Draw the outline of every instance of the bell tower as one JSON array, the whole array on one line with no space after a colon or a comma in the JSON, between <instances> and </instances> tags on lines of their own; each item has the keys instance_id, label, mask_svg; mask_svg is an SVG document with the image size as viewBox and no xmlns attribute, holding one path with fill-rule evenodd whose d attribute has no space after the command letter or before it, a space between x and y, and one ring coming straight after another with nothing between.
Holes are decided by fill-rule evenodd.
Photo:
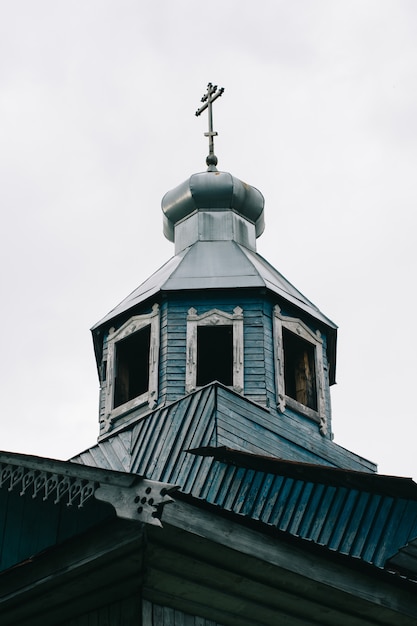
<instances>
[{"instance_id":1,"label":"bell tower","mask_svg":"<svg viewBox=\"0 0 417 626\"><path fill-rule=\"evenodd\" d=\"M197 115L207 111L209 148L206 171L194 174L162 197L163 235L176 246L174 256L92 328L100 383L100 443L128 430L157 412L166 411L177 403L197 401L203 391L209 389L226 403L222 417L227 421L213 436L217 444L291 459L333 464L354 463L352 453L344 452L332 442L330 388L335 381L337 326L256 251L256 240L264 231L264 199L260 191L229 173L217 170L218 160L214 153L213 104L225 91L209 83Z\"/></svg>"}]
</instances>

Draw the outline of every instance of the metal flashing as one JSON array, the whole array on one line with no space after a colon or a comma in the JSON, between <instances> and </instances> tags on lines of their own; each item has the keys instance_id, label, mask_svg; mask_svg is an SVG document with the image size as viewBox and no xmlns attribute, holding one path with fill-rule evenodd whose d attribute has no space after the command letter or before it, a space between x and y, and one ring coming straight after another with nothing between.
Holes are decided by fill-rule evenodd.
<instances>
[{"instance_id":1,"label":"metal flashing","mask_svg":"<svg viewBox=\"0 0 417 626\"><path fill-rule=\"evenodd\" d=\"M394 497L402 497L417 501L417 485L412 478L394 476L316 464L290 460L264 455L258 455L245 451L234 449L224 446L218 447L204 447L187 450L192 454L199 455L206 457L210 456L219 461L233 464L237 466L280 475L295 479L307 480L334 486L341 486L351 489L365 490L372 493Z\"/></svg>"}]
</instances>

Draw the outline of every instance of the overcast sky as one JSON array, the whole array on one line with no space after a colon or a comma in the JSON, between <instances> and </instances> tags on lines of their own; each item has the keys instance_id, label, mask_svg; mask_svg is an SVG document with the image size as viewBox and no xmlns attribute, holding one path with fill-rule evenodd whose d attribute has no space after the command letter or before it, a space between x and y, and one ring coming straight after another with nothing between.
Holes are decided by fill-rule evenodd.
<instances>
[{"instance_id":1,"label":"overcast sky","mask_svg":"<svg viewBox=\"0 0 417 626\"><path fill-rule=\"evenodd\" d=\"M98 382L89 328L174 254L173 245L163 238L160 202L165 192L205 167L207 120L193 116L209 80L226 89L215 107L216 151L220 168L259 188L265 196L266 231L258 241L258 251L339 326L337 384L332 389L334 441L378 463L380 472L417 478L417 326L414 316L416 302L417 108L417 2L410 0L211 1L39 0L1 0L0 5L0 68L1 346L0 359L1 449L66 459L95 443L98 433Z\"/></svg>"}]
</instances>

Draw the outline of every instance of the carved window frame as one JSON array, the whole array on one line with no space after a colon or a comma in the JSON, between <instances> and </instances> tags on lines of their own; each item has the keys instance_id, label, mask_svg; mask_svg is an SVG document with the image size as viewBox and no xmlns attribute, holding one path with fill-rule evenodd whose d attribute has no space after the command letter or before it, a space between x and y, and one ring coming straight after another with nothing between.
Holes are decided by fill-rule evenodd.
<instances>
[{"instance_id":1,"label":"carved window frame","mask_svg":"<svg viewBox=\"0 0 417 626\"><path fill-rule=\"evenodd\" d=\"M277 405L278 410L283 413L287 406L311 418L319 424L321 435L327 434L327 422L324 390L325 386L323 360L323 340L319 329L315 333L298 318L289 317L281 314L280 308L277 304L274 308L273 322L274 332L275 370ZM283 327L303 339L314 347L314 351L317 403L317 410L312 409L291 397L286 395L285 391L284 354Z\"/></svg>"},{"instance_id":2,"label":"carved window frame","mask_svg":"<svg viewBox=\"0 0 417 626\"><path fill-rule=\"evenodd\" d=\"M218 309L212 309L198 316L196 308L190 308L188 312L187 319L186 360L186 378L185 385L186 393L189 393L198 388L196 384L197 378L197 330L199 326L222 326L229 325L233 327L233 390L239 393L243 393L244 383L243 328L243 310L238 306L234 308L232 315Z\"/></svg>"},{"instance_id":3,"label":"carved window frame","mask_svg":"<svg viewBox=\"0 0 417 626\"><path fill-rule=\"evenodd\" d=\"M136 315L131 318L117 330L113 328L110 329L107 341L107 364L105 410L105 420L110 423L114 421L117 417L137 407L147 404L151 409L155 407L157 402L158 392L159 359L160 337L159 304L154 304L151 313L142 315ZM118 342L141 330L147 326L150 326L149 370L148 387L146 392L114 408L114 400L116 347Z\"/></svg>"}]
</instances>

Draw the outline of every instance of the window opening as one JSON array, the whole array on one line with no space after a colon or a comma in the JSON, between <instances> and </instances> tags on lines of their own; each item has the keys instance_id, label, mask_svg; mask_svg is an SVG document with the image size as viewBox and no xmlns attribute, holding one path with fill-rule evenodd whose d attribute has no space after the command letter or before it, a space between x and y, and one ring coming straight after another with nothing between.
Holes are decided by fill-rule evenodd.
<instances>
[{"instance_id":1,"label":"window opening","mask_svg":"<svg viewBox=\"0 0 417 626\"><path fill-rule=\"evenodd\" d=\"M216 309L212 309L199 315L194 307L189 309L187 317L186 370L185 389L188 394L197 388L210 383L216 380L238 392L243 393L244 374L243 359L243 310L238 306L230 313Z\"/></svg>"},{"instance_id":2,"label":"window opening","mask_svg":"<svg viewBox=\"0 0 417 626\"><path fill-rule=\"evenodd\" d=\"M315 370L315 346L298 336L283 327L284 369L285 394L306 406L316 411L317 407L316 373Z\"/></svg>"},{"instance_id":3,"label":"window opening","mask_svg":"<svg viewBox=\"0 0 417 626\"><path fill-rule=\"evenodd\" d=\"M147 392L149 387L149 354L150 348L151 326L148 325L119 341L115 345L116 354L115 363L115 368L114 407L115 408Z\"/></svg>"},{"instance_id":4,"label":"window opening","mask_svg":"<svg viewBox=\"0 0 417 626\"><path fill-rule=\"evenodd\" d=\"M323 339L319 330L313 331L300 319L281 314L280 308L277 304L274 308L273 324L274 328L274 350L276 361L275 367L277 408L282 414L285 410L287 405L292 409L305 415L318 423L320 432L323 436L327 434L327 416L325 394L326 385L323 346Z\"/></svg>"},{"instance_id":5,"label":"window opening","mask_svg":"<svg viewBox=\"0 0 417 626\"><path fill-rule=\"evenodd\" d=\"M216 380L227 386L233 386L233 326L228 325L226 326L199 326L197 329L197 373L196 382L197 386L202 386Z\"/></svg>"}]
</instances>

